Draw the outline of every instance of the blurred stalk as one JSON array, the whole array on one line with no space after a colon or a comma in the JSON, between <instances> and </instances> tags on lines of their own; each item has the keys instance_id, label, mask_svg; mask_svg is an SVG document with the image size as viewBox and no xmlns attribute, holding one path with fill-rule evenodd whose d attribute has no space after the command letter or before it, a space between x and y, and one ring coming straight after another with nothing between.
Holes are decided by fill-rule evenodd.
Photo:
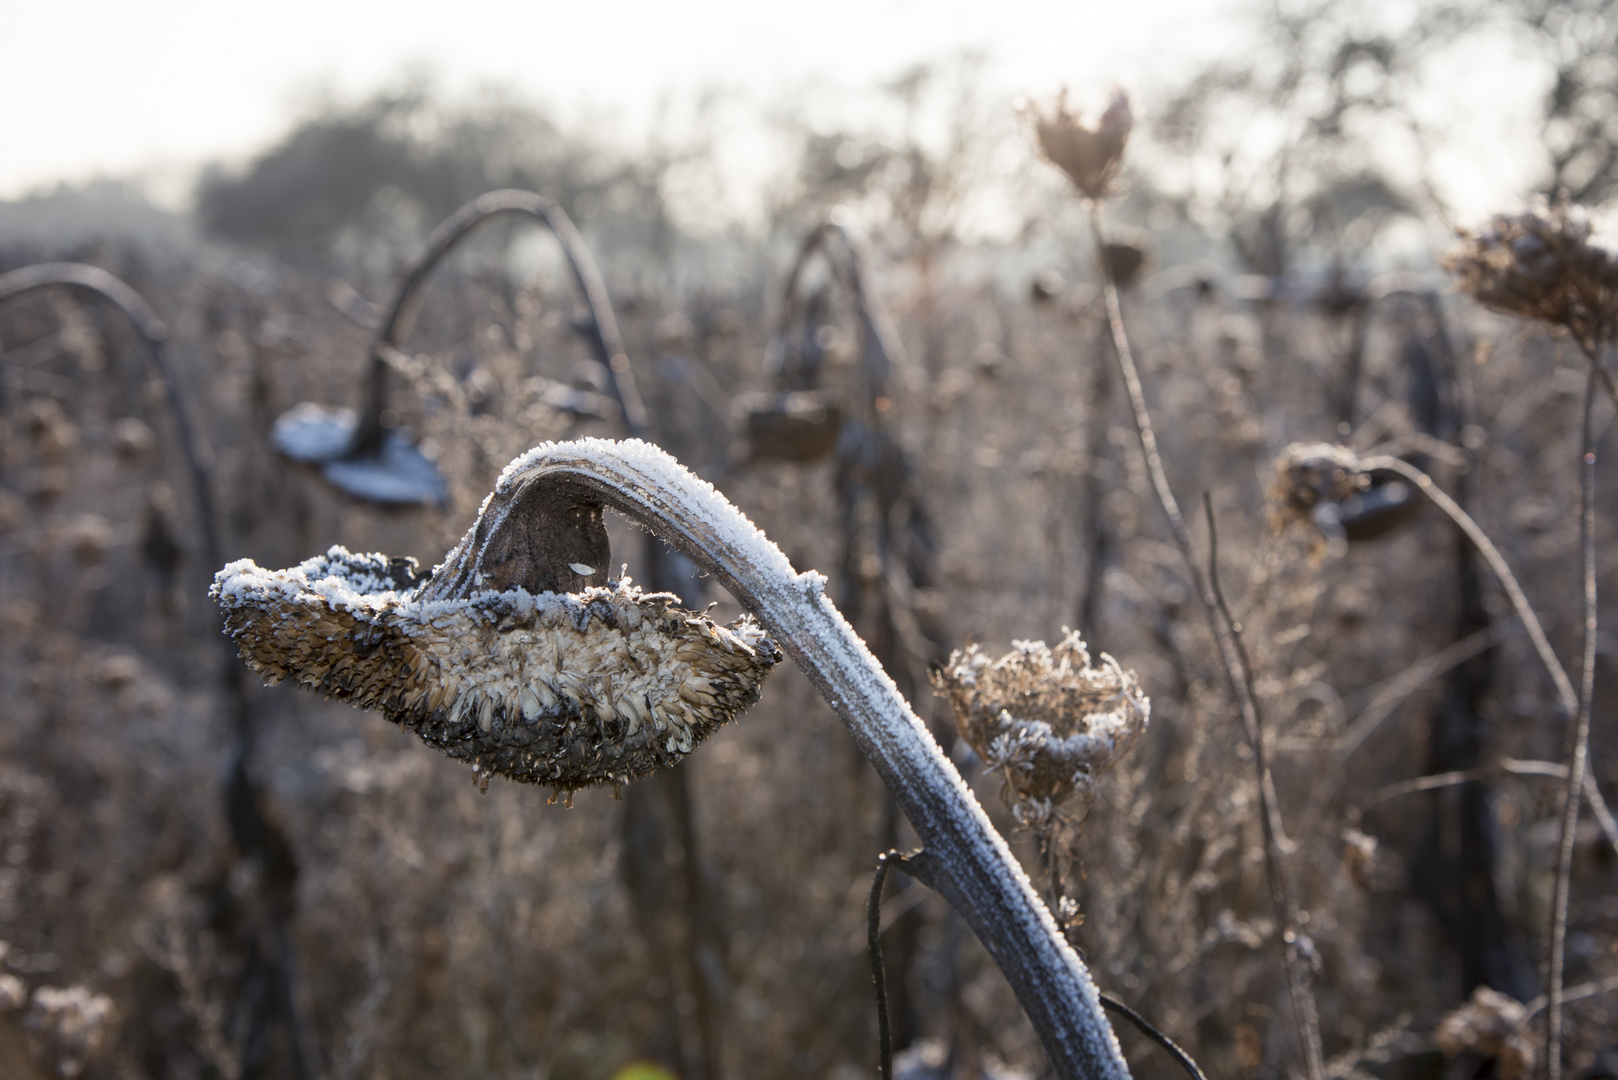
<instances>
[{"instance_id":1,"label":"blurred stalk","mask_svg":"<svg viewBox=\"0 0 1618 1080\"><path fill-rule=\"evenodd\" d=\"M1600 345L1588 354L1589 370L1582 411L1581 446L1581 555L1583 578L1583 650L1580 692L1565 756L1568 772L1562 810L1557 869L1553 901L1546 997L1546 1063L1548 1080L1560 1080L1565 948L1572 861L1587 760L1598 628L1594 498L1596 454L1593 414L1600 360Z\"/></svg>"},{"instance_id":2,"label":"blurred stalk","mask_svg":"<svg viewBox=\"0 0 1618 1080\"><path fill-rule=\"evenodd\" d=\"M1133 418L1150 481L1212 631L1253 754L1257 776L1267 880L1282 937L1285 974L1309 1080L1323 1080L1324 1068L1317 1009L1304 970L1303 945L1283 873L1280 838L1285 835L1279 805L1268 763L1261 720L1252 687L1251 672L1232 619L1221 613L1222 600L1199 568L1190 533L1168 481L1123 318L1118 291L1108 263L1098 197L1087 198L1114 351L1132 409Z\"/></svg>"},{"instance_id":3,"label":"blurred stalk","mask_svg":"<svg viewBox=\"0 0 1618 1080\"><path fill-rule=\"evenodd\" d=\"M256 866L257 890L249 900L229 893L234 915L242 916L247 963L238 980L236 1007L244 1011L238 1066L243 1077L257 1077L273 1053L272 1031L278 1014L285 1034L287 1074L301 1080L311 1075L295 989L295 954L289 929L294 917L297 865L293 851L253 767L259 733L234 645L221 634L220 675L230 712L231 749L222 807L236 856ZM0 304L43 288L68 287L110 301L131 324L146 345L162 385L196 506L204 566L223 565L210 466L198 445L197 430L185 400L168 327L137 291L104 269L77 263L42 263L0 275Z\"/></svg>"}]
</instances>

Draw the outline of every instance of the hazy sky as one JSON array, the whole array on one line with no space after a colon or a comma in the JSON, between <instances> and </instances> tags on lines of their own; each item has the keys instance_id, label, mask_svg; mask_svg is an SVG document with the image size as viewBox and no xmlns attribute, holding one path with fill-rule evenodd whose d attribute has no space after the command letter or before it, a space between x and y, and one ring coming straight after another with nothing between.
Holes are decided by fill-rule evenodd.
<instances>
[{"instance_id":1,"label":"hazy sky","mask_svg":"<svg viewBox=\"0 0 1618 1080\"><path fill-rule=\"evenodd\" d=\"M1004 97L1048 94L1065 84L1096 94L1115 82L1139 91L1174 85L1211 58L1240 56L1242 22L1231 14L1259 0L1036 0L1015 5L966 0L818 0L805 4L762 4L745 0L621 1L611 5L504 0L396 0L386 5L340 0L287 0L255 5L179 0L26 4L13 0L6 5L0 67L0 200L101 175L141 174L165 201L184 203L198 164L243 159L272 142L319 94L355 99L422 69L452 94L486 85L504 86L551 108L565 124L594 123L633 148L668 104L689 123L693 105L707 89L757 113L753 126L717 132L716 151L732 195L745 202L768 157L757 118L771 109L857 108L872 98L861 91L913 64L976 50L985 56L981 90ZM1437 64L1419 106L1443 141L1425 167L1459 220L1476 219L1532 187L1543 167L1532 133L1548 82L1529 67L1510 36L1495 35Z\"/></svg>"},{"instance_id":2,"label":"hazy sky","mask_svg":"<svg viewBox=\"0 0 1618 1080\"><path fill-rule=\"evenodd\" d=\"M451 90L499 82L558 107L564 117L585 111L622 120L630 129L645 124L657 101L716 87L766 99L819 78L852 87L894 74L908 64L974 48L989 54L988 83L999 90L1045 92L1063 84L1135 83L1151 67L1207 55L1218 47L1220 0L1043 0L1015 5L949 0L819 0L806 4L763 4L743 0L621 1L612 4L396 0L386 5L337 0L280 0L273 4L223 4L213 0L158 0L154 4L84 0L70 4L7 4L0 98L0 199L58 180L160 168L173 170L218 156L240 156L272 140L317 88L355 96L397 79L410 66L428 67Z\"/></svg>"}]
</instances>

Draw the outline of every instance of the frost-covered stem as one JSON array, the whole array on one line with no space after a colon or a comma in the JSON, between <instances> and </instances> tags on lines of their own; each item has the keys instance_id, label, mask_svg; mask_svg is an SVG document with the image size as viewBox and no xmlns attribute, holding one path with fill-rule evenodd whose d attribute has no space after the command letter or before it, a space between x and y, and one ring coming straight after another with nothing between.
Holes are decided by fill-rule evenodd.
<instances>
[{"instance_id":1,"label":"frost-covered stem","mask_svg":"<svg viewBox=\"0 0 1618 1080\"><path fill-rule=\"evenodd\" d=\"M1568 773L1564 795L1558 861L1553 900L1546 996L1547 1006L1546 1068L1549 1080L1561 1080L1561 1038L1565 948L1572 859L1586 767L1598 629L1594 489L1596 456L1594 439L1593 410L1600 364L1598 352L1592 352L1583 407L1581 449L1581 551L1583 567L1583 651L1580 693L1574 724L1569 729L1566 758Z\"/></svg>"},{"instance_id":2,"label":"frost-covered stem","mask_svg":"<svg viewBox=\"0 0 1618 1080\"><path fill-rule=\"evenodd\" d=\"M1008 848L935 740L857 635L824 594L825 578L816 573L796 574L783 554L723 497L658 448L638 442L580 441L539 446L508 466L497 491L536 481L570 489L625 513L689 555L753 613L831 705L892 792L926 846L907 868L946 897L970 924L1003 971L1041 1039L1057 1075L1065 1080L1123 1080L1129 1073L1087 970L1062 935Z\"/></svg>"},{"instance_id":3,"label":"frost-covered stem","mask_svg":"<svg viewBox=\"0 0 1618 1080\"><path fill-rule=\"evenodd\" d=\"M1234 623L1220 618L1219 599L1198 566L1190 533L1166 476L1122 314L1118 292L1108 264L1098 200L1089 200L1091 223L1115 354L1126 389L1141 449L1155 495L1168 520L1176 544L1212 631L1253 754L1257 774L1267 879L1283 940L1283 965L1309 1080L1322 1080L1324 1068L1317 1009L1303 971L1295 916L1286 885L1280 850L1280 837L1285 835L1277 794L1267 762L1262 725L1251 689L1251 678L1234 633Z\"/></svg>"}]
</instances>

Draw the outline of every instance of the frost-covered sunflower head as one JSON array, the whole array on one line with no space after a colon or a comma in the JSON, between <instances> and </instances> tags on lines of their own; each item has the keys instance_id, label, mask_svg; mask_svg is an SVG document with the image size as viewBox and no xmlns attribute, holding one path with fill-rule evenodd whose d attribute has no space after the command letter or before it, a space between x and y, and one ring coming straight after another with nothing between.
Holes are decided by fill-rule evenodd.
<instances>
[{"instance_id":1,"label":"frost-covered sunflower head","mask_svg":"<svg viewBox=\"0 0 1618 1080\"><path fill-rule=\"evenodd\" d=\"M430 573L422 573L414 560L354 554L339 546L287 570L266 570L245 559L221 569L211 590L243 659L270 684L287 680L384 715L480 773L550 786L561 794L596 783L619 784L677 762L711 733L757 700L763 680L782 654L749 615L727 626L681 607L674 594L643 592L625 576L609 582L602 564L608 554L599 508L522 489L496 490L461 543Z\"/></svg>"}]
</instances>

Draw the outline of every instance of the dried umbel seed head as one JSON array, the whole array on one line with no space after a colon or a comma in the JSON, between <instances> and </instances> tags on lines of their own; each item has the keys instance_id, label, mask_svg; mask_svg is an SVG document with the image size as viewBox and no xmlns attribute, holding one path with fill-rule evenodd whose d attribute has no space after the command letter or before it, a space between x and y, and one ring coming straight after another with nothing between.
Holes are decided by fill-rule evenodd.
<instances>
[{"instance_id":1,"label":"dried umbel seed head","mask_svg":"<svg viewBox=\"0 0 1618 1080\"><path fill-rule=\"evenodd\" d=\"M1096 200L1110 194L1120 168L1124 151L1132 126L1132 117L1127 93L1115 88L1107 107L1094 127L1087 125L1078 111L1069 111L1065 89L1057 98L1048 114L1032 104L1027 107L1032 116L1039 148L1044 157L1063 171L1085 196Z\"/></svg>"},{"instance_id":2,"label":"dried umbel seed head","mask_svg":"<svg viewBox=\"0 0 1618 1080\"><path fill-rule=\"evenodd\" d=\"M1435 1031L1436 1040L1443 1053L1453 1056L1469 1052L1496 1060L1500 1080L1522 1080L1532 1072L1536 1057L1537 1045L1526 1007L1508 996L1481 985L1473 993L1469 1001L1443 1018Z\"/></svg>"},{"instance_id":3,"label":"dried umbel seed head","mask_svg":"<svg viewBox=\"0 0 1618 1080\"><path fill-rule=\"evenodd\" d=\"M1618 258L1590 242L1591 226L1582 208L1560 201L1554 204L1541 203L1521 214L1496 216L1485 230L1461 233L1463 248L1445 258L1444 267L1459 277L1459 289L1494 311L1545 322L1568 331L1589 352L1618 331Z\"/></svg>"},{"instance_id":4,"label":"dried umbel seed head","mask_svg":"<svg viewBox=\"0 0 1618 1080\"><path fill-rule=\"evenodd\" d=\"M211 594L224 610L226 627L245 661L271 683L288 680L385 715L481 773L550 786L563 794L590 784L623 782L677 762L713 731L756 701L764 678L782 654L749 616L722 627L704 615L681 609L672 593L643 593L626 578L609 583L604 565L610 556L601 505L562 483L503 478L464 538L429 575L421 575L414 560L353 554L340 547L285 571L267 571L244 559L217 573Z\"/></svg>"},{"instance_id":5,"label":"dried umbel seed head","mask_svg":"<svg viewBox=\"0 0 1618 1080\"><path fill-rule=\"evenodd\" d=\"M1000 772L1004 781L1002 795L1020 824L1040 832L1048 828L1062 815L1083 812L1095 798L1097 777L1127 751L1148 724L1150 705L1133 676L1105 653L1095 666L1079 633L1069 631L1053 649L1040 642L1015 642L1012 652L993 660L976 645L952 654L947 664L932 675L935 690L950 701L959 731L989 768Z\"/></svg>"}]
</instances>

